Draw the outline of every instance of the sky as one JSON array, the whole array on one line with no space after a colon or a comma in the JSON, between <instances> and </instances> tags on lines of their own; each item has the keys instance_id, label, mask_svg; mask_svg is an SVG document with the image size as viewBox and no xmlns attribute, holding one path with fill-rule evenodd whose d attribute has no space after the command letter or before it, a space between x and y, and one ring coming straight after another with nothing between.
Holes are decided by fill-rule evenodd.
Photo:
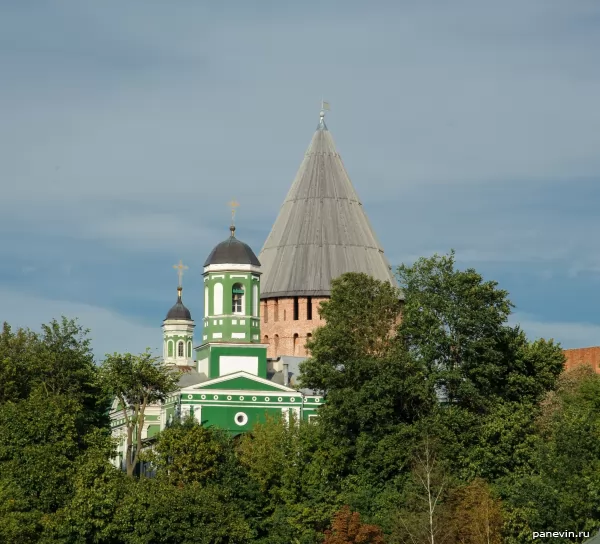
<instances>
[{"instance_id":1,"label":"sky","mask_svg":"<svg viewBox=\"0 0 600 544\"><path fill-rule=\"evenodd\" d=\"M228 236L230 199L238 200L237 236L260 252L316 127L322 97L332 104L326 122L390 263L394 266L455 248L459 268L473 267L508 291L515 308L511 322L520 323L530 338L553 338L567 348L600 345L600 3L595 0L482 0L260 1L196 2L189 0L77 0L52 2L0 0L0 322L34 329L60 315L78 319L90 332L97 359L107 353L161 348L163 319L176 298L177 275L172 265L181 260L190 267L184 278L184 301L194 316L202 316L202 265L213 246Z\"/></svg>"}]
</instances>

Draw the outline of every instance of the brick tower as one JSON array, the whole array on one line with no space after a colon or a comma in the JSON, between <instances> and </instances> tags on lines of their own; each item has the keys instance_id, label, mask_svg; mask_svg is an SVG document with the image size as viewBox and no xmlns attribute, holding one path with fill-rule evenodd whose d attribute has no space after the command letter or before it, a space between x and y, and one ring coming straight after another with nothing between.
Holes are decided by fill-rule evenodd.
<instances>
[{"instance_id":1,"label":"brick tower","mask_svg":"<svg viewBox=\"0 0 600 544\"><path fill-rule=\"evenodd\" d=\"M319 315L319 303L330 298L331 280L347 272L364 272L379 280L396 283L389 264L368 220L325 123L324 107L320 113L319 124L277 218L259 256L263 271L261 294L261 322L262 342L269 345L268 357L291 356L306 357L305 343L314 329L324 324Z\"/></svg>"}]
</instances>

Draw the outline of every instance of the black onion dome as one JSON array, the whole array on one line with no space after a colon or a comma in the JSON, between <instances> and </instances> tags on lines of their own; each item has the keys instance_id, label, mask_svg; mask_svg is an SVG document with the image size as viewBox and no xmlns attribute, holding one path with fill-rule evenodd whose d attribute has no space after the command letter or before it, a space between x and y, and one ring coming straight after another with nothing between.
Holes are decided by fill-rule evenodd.
<instances>
[{"instance_id":1,"label":"black onion dome","mask_svg":"<svg viewBox=\"0 0 600 544\"><path fill-rule=\"evenodd\" d=\"M234 237L235 227L231 227L231 236L226 240L218 244L212 251L204 263L204 267L216 264L247 264L259 267L261 266L260 262L251 248L246 244Z\"/></svg>"},{"instance_id":2,"label":"black onion dome","mask_svg":"<svg viewBox=\"0 0 600 544\"><path fill-rule=\"evenodd\" d=\"M174 306L170 309L165 319L166 320L192 320L190 311L186 308L182 302L181 295L181 290L178 290L178 299Z\"/></svg>"}]
</instances>

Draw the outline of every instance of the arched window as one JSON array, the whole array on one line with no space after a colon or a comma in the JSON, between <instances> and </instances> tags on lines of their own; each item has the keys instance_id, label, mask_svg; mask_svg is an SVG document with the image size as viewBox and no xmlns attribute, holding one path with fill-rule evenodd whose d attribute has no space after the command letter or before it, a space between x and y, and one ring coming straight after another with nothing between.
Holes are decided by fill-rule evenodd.
<instances>
[{"instance_id":1,"label":"arched window","mask_svg":"<svg viewBox=\"0 0 600 544\"><path fill-rule=\"evenodd\" d=\"M263 313L264 319L264 323L268 323L268 303L266 299L264 302Z\"/></svg>"},{"instance_id":2,"label":"arched window","mask_svg":"<svg viewBox=\"0 0 600 544\"><path fill-rule=\"evenodd\" d=\"M274 339L274 346L276 351L278 350L279 344L279 335L277 334L275 334Z\"/></svg>"},{"instance_id":3,"label":"arched window","mask_svg":"<svg viewBox=\"0 0 600 544\"><path fill-rule=\"evenodd\" d=\"M168 357L173 357L174 353L174 344L172 340L169 340L168 343Z\"/></svg>"},{"instance_id":4,"label":"arched window","mask_svg":"<svg viewBox=\"0 0 600 544\"><path fill-rule=\"evenodd\" d=\"M269 339L268 335L265 335L264 338L263 343L265 344L269 344Z\"/></svg>"},{"instance_id":5,"label":"arched window","mask_svg":"<svg viewBox=\"0 0 600 544\"><path fill-rule=\"evenodd\" d=\"M242 284L237 283L232 286L232 312L235 314L244 314L244 289Z\"/></svg>"},{"instance_id":6,"label":"arched window","mask_svg":"<svg viewBox=\"0 0 600 544\"><path fill-rule=\"evenodd\" d=\"M278 303L278 299L275 299L274 304L274 321L278 321L279 319Z\"/></svg>"},{"instance_id":7,"label":"arched window","mask_svg":"<svg viewBox=\"0 0 600 544\"><path fill-rule=\"evenodd\" d=\"M178 344L178 357L184 357L184 344L181 340Z\"/></svg>"},{"instance_id":8,"label":"arched window","mask_svg":"<svg viewBox=\"0 0 600 544\"><path fill-rule=\"evenodd\" d=\"M293 355L296 356L298 342L298 338L299 336L296 332L293 336Z\"/></svg>"},{"instance_id":9,"label":"arched window","mask_svg":"<svg viewBox=\"0 0 600 544\"><path fill-rule=\"evenodd\" d=\"M208 286L205 286L204 293L204 315L206 318L209 314L209 291Z\"/></svg>"},{"instance_id":10,"label":"arched window","mask_svg":"<svg viewBox=\"0 0 600 544\"><path fill-rule=\"evenodd\" d=\"M192 342L190 341L188 341L188 350L187 357L190 358L192 357Z\"/></svg>"},{"instance_id":11,"label":"arched window","mask_svg":"<svg viewBox=\"0 0 600 544\"><path fill-rule=\"evenodd\" d=\"M213 299L213 307L214 315L223 315L223 285L220 283L215 283L213 291L214 294Z\"/></svg>"}]
</instances>

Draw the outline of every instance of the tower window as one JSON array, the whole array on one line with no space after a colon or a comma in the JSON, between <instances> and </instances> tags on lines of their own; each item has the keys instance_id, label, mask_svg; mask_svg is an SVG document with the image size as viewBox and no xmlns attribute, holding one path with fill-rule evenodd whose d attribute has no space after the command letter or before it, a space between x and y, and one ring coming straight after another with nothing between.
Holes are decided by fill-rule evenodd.
<instances>
[{"instance_id":1,"label":"tower window","mask_svg":"<svg viewBox=\"0 0 600 544\"><path fill-rule=\"evenodd\" d=\"M293 318L294 320L298 320L299 318L299 301L298 297L294 297L293 314Z\"/></svg>"},{"instance_id":2,"label":"tower window","mask_svg":"<svg viewBox=\"0 0 600 544\"><path fill-rule=\"evenodd\" d=\"M183 357L184 355L184 344L181 340L178 344L178 355L179 357Z\"/></svg>"},{"instance_id":3,"label":"tower window","mask_svg":"<svg viewBox=\"0 0 600 544\"><path fill-rule=\"evenodd\" d=\"M278 301L279 300L275 299L274 304L274 321L276 321L276 323L279 319L278 305Z\"/></svg>"},{"instance_id":4,"label":"tower window","mask_svg":"<svg viewBox=\"0 0 600 544\"><path fill-rule=\"evenodd\" d=\"M312 320L312 297L307 297L307 320Z\"/></svg>"},{"instance_id":5,"label":"tower window","mask_svg":"<svg viewBox=\"0 0 600 544\"><path fill-rule=\"evenodd\" d=\"M264 314L264 322L267 323L268 323L268 304L266 299L264 302L263 316Z\"/></svg>"},{"instance_id":6,"label":"tower window","mask_svg":"<svg viewBox=\"0 0 600 544\"><path fill-rule=\"evenodd\" d=\"M293 355L296 356L297 347L299 335L296 332L293 336Z\"/></svg>"},{"instance_id":7,"label":"tower window","mask_svg":"<svg viewBox=\"0 0 600 544\"><path fill-rule=\"evenodd\" d=\"M241 284L237 283L233 285L232 292L232 312L235 314L243 314L244 290Z\"/></svg>"}]
</instances>

